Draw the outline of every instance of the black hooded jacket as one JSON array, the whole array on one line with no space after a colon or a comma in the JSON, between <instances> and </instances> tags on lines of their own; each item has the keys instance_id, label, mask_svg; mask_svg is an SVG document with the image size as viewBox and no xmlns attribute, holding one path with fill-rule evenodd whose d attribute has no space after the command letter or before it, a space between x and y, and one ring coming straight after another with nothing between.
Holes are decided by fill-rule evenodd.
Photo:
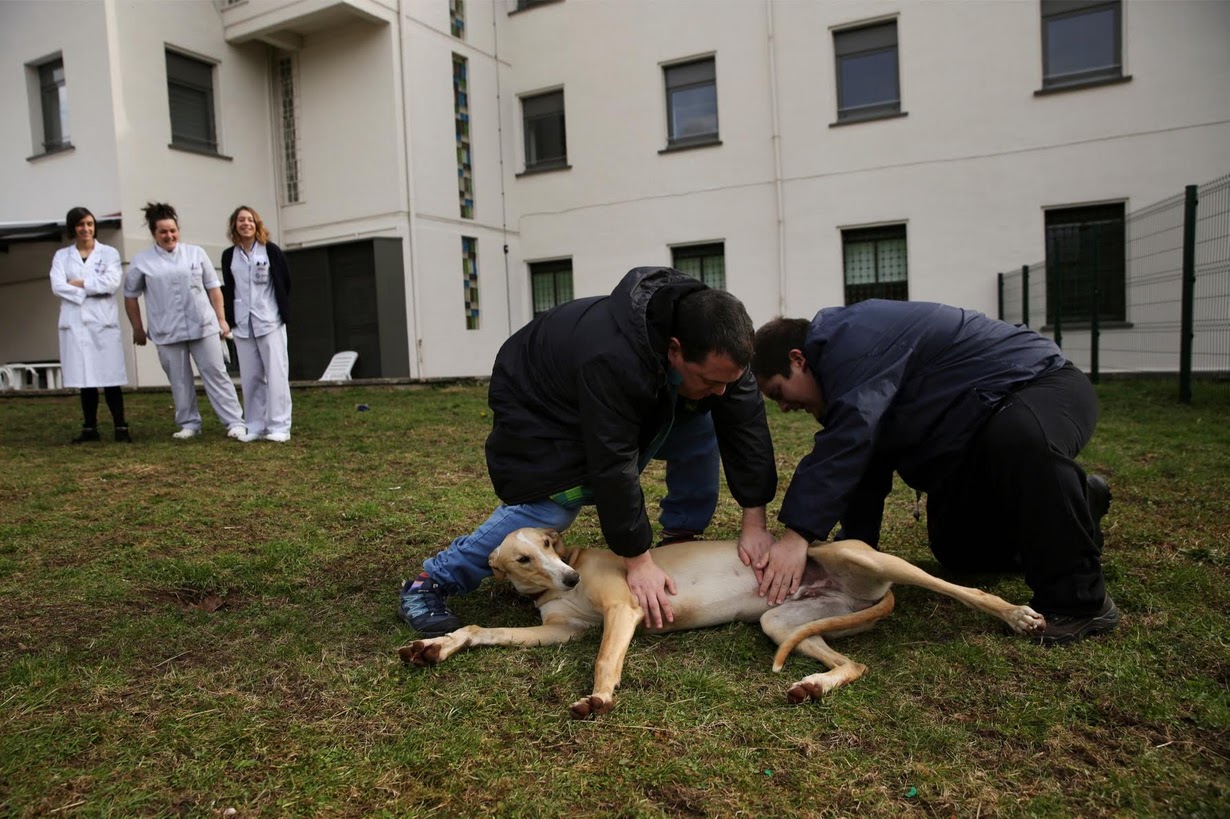
<instances>
[{"instance_id":1,"label":"black hooded jacket","mask_svg":"<svg viewBox=\"0 0 1230 819\"><path fill-rule=\"evenodd\" d=\"M612 551L624 557L638 556L651 546L652 534L639 481L639 461L642 452L672 416L672 393L669 386L666 346L672 334L674 304L683 296L706 286L670 268L646 267L631 270L609 296L583 298L561 305L532 321L504 342L496 358L488 395L495 423L486 443L487 467L497 495L507 504L536 502L582 484L592 490L604 537ZM676 422L690 413L711 412L730 491L743 508L763 507L775 496L777 476L763 403L750 369L723 394L692 402L679 397Z\"/></svg>"}]
</instances>

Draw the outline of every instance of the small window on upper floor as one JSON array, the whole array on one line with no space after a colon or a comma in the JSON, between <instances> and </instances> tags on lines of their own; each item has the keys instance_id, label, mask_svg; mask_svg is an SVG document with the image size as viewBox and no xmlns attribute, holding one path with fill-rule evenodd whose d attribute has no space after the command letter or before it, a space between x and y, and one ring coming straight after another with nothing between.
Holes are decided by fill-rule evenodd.
<instances>
[{"instance_id":1,"label":"small window on upper floor","mask_svg":"<svg viewBox=\"0 0 1230 819\"><path fill-rule=\"evenodd\" d=\"M703 244L672 247L672 266L677 270L701 281L711 288L725 290L726 286L724 242L716 242Z\"/></svg>"},{"instance_id":2,"label":"small window on upper floor","mask_svg":"<svg viewBox=\"0 0 1230 819\"><path fill-rule=\"evenodd\" d=\"M166 54L167 83L171 124L172 146L202 152L217 153L214 99L214 65L167 49Z\"/></svg>"},{"instance_id":3,"label":"small window on upper floor","mask_svg":"<svg viewBox=\"0 0 1230 819\"><path fill-rule=\"evenodd\" d=\"M1041 0L1043 74L1043 90L1083 86L1122 79L1122 8L1120 0Z\"/></svg>"},{"instance_id":4,"label":"small window on upper floor","mask_svg":"<svg viewBox=\"0 0 1230 819\"><path fill-rule=\"evenodd\" d=\"M452 36L458 39L465 40L465 0L449 0L450 16L450 31Z\"/></svg>"},{"instance_id":5,"label":"small window on upper floor","mask_svg":"<svg viewBox=\"0 0 1230 819\"><path fill-rule=\"evenodd\" d=\"M550 92L522 98L525 157L525 167L527 171L542 170L567 167L567 155L564 102L564 94L562 90Z\"/></svg>"},{"instance_id":6,"label":"small window on upper floor","mask_svg":"<svg viewBox=\"0 0 1230 819\"><path fill-rule=\"evenodd\" d=\"M684 63L664 66L668 129L668 148L719 143L717 95L714 57Z\"/></svg>"},{"instance_id":7,"label":"small window on upper floor","mask_svg":"<svg viewBox=\"0 0 1230 819\"><path fill-rule=\"evenodd\" d=\"M898 115L901 111L899 72L897 25L895 21L836 31L833 35L836 63L838 123L872 119Z\"/></svg>"},{"instance_id":8,"label":"small window on upper floor","mask_svg":"<svg viewBox=\"0 0 1230 819\"><path fill-rule=\"evenodd\" d=\"M31 135L34 151L32 159L48 154L73 148L70 141L68 100L63 59L57 55L51 58L26 65L27 85L30 101Z\"/></svg>"},{"instance_id":9,"label":"small window on upper floor","mask_svg":"<svg viewBox=\"0 0 1230 819\"><path fill-rule=\"evenodd\" d=\"M850 305L869 299L908 300L908 263L906 225L902 224L871 228L842 230L845 304Z\"/></svg>"}]
</instances>

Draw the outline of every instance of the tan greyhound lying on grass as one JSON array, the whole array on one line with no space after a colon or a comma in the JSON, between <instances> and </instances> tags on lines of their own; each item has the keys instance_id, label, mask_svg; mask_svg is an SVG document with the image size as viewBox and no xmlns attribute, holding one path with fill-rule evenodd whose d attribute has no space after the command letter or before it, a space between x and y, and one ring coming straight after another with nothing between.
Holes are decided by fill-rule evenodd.
<instances>
[{"instance_id":1,"label":"tan greyhound lying on grass","mask_svg":"<svg viewBox=\"0 0 1230 819\"><path fill-rule=\"evenodd\" d=\"M995 595L946 582L901 559L877 551L861 541L847 540L810 546L808 563L798 593L774 608L758 595L754 570L740 562L736 541L682 542L654 549L654 560L675 582L679 593L671 599L675 620L654 632L679 631L739 621L759 621L764 632L779 645L772 669L779 672L792 649L823 663L830 670L808 676L790 686L786 694L792 704L820 696L865 674L866 668L831 649L820 635L843 636L868 630L893 610L892 583L920 586L948 596L1004 621L1018 634L1032 634L1046 627L1044 618L1029 607L1013 605ZM621 558L606 549L567 549L555 530L525 528L511 533L488 558L497 579L508 578L519 593L533 599L543 621L541 626L514 628L467 626L440 637L418 640L399 650L404 662L422 666L438 663L467 647L494 645L560 645L596 626L603 627L592 693L571 705L570 712L577 719L610 712L629 644L644 615L628 588Z\"/></svg>"}]
</instances>

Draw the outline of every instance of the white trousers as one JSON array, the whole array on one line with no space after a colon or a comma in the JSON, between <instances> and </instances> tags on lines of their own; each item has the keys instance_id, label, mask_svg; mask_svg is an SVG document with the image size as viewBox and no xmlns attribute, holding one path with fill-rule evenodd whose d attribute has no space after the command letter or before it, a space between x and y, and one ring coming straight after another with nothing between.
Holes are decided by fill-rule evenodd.
<instances>
[{"instance_id":1,"label":"white trousers","mask_svg":"<svg viewBox=\"0 0 1230 819\"><path fill-rule=\"evenodd\" d=\"M221 342L218 336L212 334L204 338L157 346L160 363L170 382L175 409L175 422L182 428L200 430L202 425L198 404L192 366L194 361L200 374L206 394L221 423L228 430L236 426L244 426L242 410L232 381L227 373L223 362Z\"/></svg>"},{"instance_id":2,"label":"white trousers","mask_svg":"<svg viewBox=\"0 0 1230 819\"><path fill-rule=\"evenodd\" d=\"M291 433L292 403L289 381L289 368L286 325L282 324L274 331L255 338L234 337L239 363L246 424L249 434Z\"/></svg>"}]
</instances>

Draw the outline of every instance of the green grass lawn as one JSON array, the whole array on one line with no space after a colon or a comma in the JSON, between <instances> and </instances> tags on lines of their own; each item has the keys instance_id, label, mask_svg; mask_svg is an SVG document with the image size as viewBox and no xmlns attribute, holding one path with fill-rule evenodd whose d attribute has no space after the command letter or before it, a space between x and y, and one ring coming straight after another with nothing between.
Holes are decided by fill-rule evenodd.
<instances>
[{"instance_id":1,"label":"green grass lawn","mask_svg":"<svg viewBox=\"0 0 1230 819\"><path fill-rule=\"evenodd\" d=\"M926 591L898 588L896 613L870 633L834 642L838 649L871 667L867 677L815 704L787 706L783 691L817 666L796 655L779 676L770 672L772 645L753 624L637 639L630 651L616 711L592 723L569 720L567 705L590 690L597 635L561 647L474 650L431 669L403 668L395 651L412 635L394 615L397 587L430 555L486 518L494 504L481 448L490 420L483 386L296 389L294 437L289 444L238 444L208 414L204 437L175 442L169 393L127 395L135 445L112 444L105 406L102 444L69 446L80 416L76 396L0 397L0 815L220 815L232 807L242 816L587 816L1230 815L1230 390L1198 392L1195 407L1178 405L1168 382L1117 382L1099 386L1104 418L1082 462L1109 477L1115 500L1105 525L1107 577L1125 621L1112 636L1052 650L1003 635L996 621ZM491 580L453 606L462 622L527 626L538 619L531 603ZM913 516L913 493L900 484L890 498L883 547L942 575ZM809 417L770 412L783 488L816 429ZM1022 603L1030 593L1017 577L979 576L960 580ZM589 509L566 536L571 543L601 545L596 516ZM711 536L735 536L739 510L725 493ZM662 494L662 470L655 464L644 483L654 501Z\"/></svg>"}]
</instances>

